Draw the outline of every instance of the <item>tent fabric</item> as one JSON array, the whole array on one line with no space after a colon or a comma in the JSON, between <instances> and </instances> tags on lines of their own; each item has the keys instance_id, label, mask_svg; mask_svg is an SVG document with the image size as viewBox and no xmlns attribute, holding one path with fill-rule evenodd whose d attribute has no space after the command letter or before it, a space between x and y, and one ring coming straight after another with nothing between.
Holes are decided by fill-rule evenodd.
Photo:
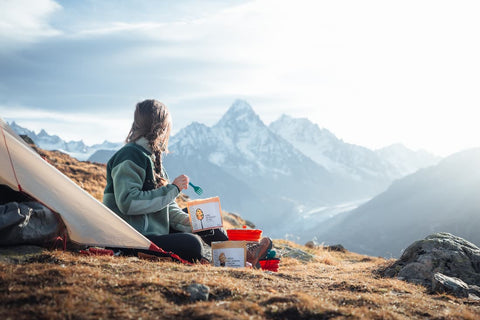
<instances>
[{"instance_id":1,"label":"tent fabric","mask_svg":"<svg viewBox=\"0 0 480 320\"><path fill-rule=\"evenodd\" d=\"M25 193L60 215L66 227L70 241L89 246L95 246L121 248L130 248L163 251L105 206L44 160L9 127L7 123L0 119L0 184L4 184L17 191L21 191Z\"/></svg>"}]
</instances>

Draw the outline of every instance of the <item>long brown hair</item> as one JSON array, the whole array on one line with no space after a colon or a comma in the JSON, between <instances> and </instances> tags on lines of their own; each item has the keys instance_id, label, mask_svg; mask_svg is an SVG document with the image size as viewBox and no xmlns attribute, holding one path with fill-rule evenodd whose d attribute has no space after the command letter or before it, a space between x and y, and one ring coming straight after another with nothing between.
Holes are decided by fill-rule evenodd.
<instances>
[{"instance_id":1,"label":"long brown hair","mask_svg":"<svg viewBox=\"0 0 480 320\"><path fill-rule=\"evenodd\" d=\"M137 103L134 115L134 120L131 128L126 140L127 143L136 141L142 137L147 139L152 150L152 158L154 165L155 177L157 181L157 186L165 185L168 181L162 176L162 153L168 153L168 144L171 128L171 118L167 107L162 103L153 99L149 99L141 102Z\"/></svg>"}]
</instances>

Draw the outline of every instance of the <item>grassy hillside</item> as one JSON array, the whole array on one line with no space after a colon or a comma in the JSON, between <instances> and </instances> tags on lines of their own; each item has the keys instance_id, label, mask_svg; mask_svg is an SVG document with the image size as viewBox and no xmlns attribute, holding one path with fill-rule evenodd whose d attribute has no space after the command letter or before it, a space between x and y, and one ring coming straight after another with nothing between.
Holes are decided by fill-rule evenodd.
<instances>
[{"instance_id":1,"label":"grassy hillside","mask_svg":"<svg viewBox=\"0 0 480 320\"><path fill-rule=\"evenodd\" d=\"M365 319L480 319L480 303L445 295L429 295L425 288L399 280L378 277L376 271L390 261L349 253L331 252L322 248L311 250L297 246L317 256L313 261L306 263L290 258L282 258L280 272L274 273L249 269L220 268L202 265L189 266L171 262L141 260L137 258L115 257L94 257L59 251L48 251L17 264L0 262L0 314L7 319L154 319ZM186 287L194 282L210 287L209 301L191 301Z\"/></svg>"},{"instance_id":2,"label":"grassy hillside","mask_svg":"<svg viewBox=\"0 0 480 320\"><path fill-rule=\"evenodd\" d=\"M145 260L131 257L87 256L74 252L53 251L45 250L35 254L25 255L0 249L0 315L5 319L244 319L480 319L480 302L446 295L431 294L423 287L395 279L381 277L379 271L394 261L347 252L330 251L322 246L310 248L282 240L273 240L278 254L282 257L278 273L250 269L219 268L207 265L183 265L175 262ZM77 161L61 153L40 151L44 157L98 199L103 193L105 166ZM186 287L195 283L208 286L210 293L207 301L192 301ZM238 226L245 223L241 218L224 212L228 226ZM307 262L287 254L292 251L303 251L313 258Z\"/></svg>"}]
</instances>

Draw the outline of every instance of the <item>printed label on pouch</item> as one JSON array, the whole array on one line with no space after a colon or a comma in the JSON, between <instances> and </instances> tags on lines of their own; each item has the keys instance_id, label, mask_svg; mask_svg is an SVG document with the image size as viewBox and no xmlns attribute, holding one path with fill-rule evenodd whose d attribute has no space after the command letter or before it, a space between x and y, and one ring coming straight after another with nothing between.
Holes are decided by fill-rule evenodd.
<instances>
[{"instance_id":1,"label":"printed label on pouch","mask_svg":"<svg viewBox=\"0 0 480 320\"><path fill-rule=\"evenodd\" d=\"M213 242L211 248L212 246L212 254L213 262L214 266L221 267L245 267L246 263L246 241L224 241L222 242Z\"/></svg>"},{"instance_id":2,"label":"printed label on pouch","mask_svg":"<svg viewBox=\"0 0 480 320\"><path fill-rule=\"evenodd\" d=\"M213 198L194 200L187 202L187 206L189 215L190 222L192 227L192 232L198 232L203 230L214 229L223 227L223 221L221 213L221 209L219 197L213 197Z\"/></svg>"}]
</instances>

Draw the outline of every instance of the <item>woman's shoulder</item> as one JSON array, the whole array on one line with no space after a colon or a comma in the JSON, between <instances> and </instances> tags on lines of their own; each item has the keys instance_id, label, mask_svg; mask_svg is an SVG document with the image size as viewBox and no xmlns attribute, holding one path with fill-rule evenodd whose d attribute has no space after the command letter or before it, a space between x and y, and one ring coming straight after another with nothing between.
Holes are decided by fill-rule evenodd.
<instances>
[{"instance_id":1,"label":"woman's shoulder","mask_svg":"<svg viewBox=\"0 0 480 320\"><path fill-rule=\"evenodd\" d=\"M149 158L150 157L148 151L133 142L126 144L113 155L109 162L112 162L113 165L115 165L128 160L132 161L138 165L143 165L147 162L150 161Z\"/></svg>"},{"instance_id":2,"label":"woman's shoulder","mask_svg":"<svg viewBox=\"0 0 480 320\"><path fill-rule=\"evenodd\" d=\"M139 144L135 142L130 142L126 144L119 150L126 149L123 151L127 152L140 153L150 156L151 152L149 151Z\"/></svg>"}]
</instances>

